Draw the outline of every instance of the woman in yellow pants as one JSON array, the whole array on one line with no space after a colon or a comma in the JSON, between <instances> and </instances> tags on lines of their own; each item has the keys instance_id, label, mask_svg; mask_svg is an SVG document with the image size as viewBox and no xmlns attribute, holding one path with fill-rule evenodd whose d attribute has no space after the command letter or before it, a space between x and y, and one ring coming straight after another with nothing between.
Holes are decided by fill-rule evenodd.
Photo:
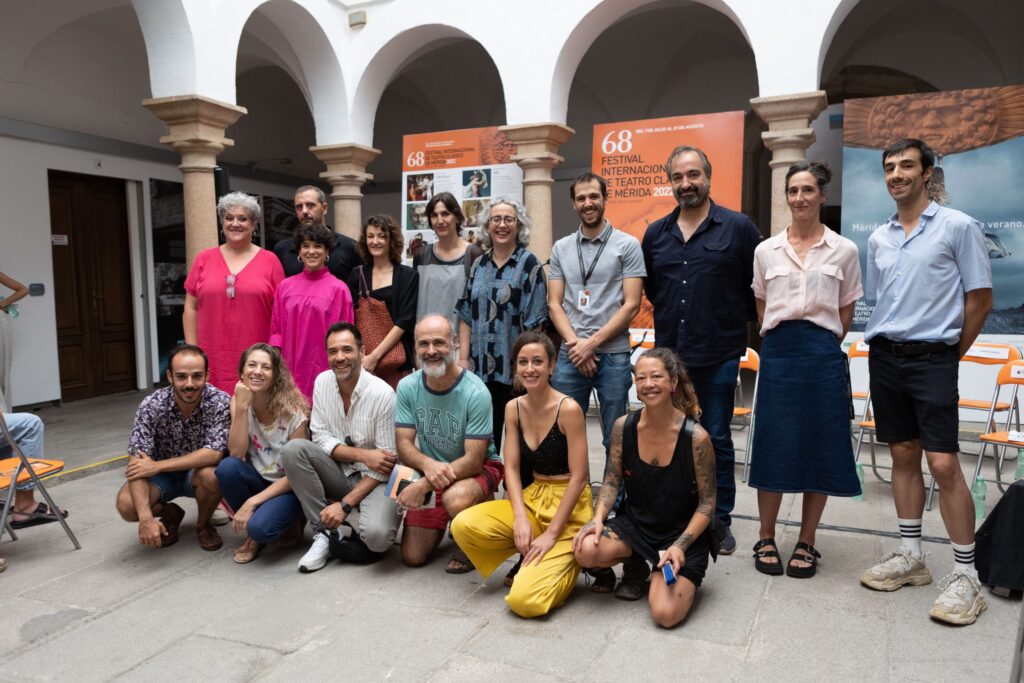
<instances>
[{"instance_id":1,"label":"woman in yellow pants","mask_svg":"<svg viewBox=\"0 0 1024 683\"><path fill-rule=\"evenodd\" d=\"M525 618L540 616L563 604L574 588L580 571L572 547L574 535L592 516L588 454L584 418L581 408L569 397L554 390L549 383L556 359L554 346L545 334L527 331L518 337L512 349L516 378L526 390L526 395L509 402L505 412L505 485L508 499L482 503L460 513L452 522L451 531L458 544L485 578L517 550L523 556L522 565L505 600L515 613ZM524 491L520 472L530 467L535 479Z\"/></svg>"}]
</instances>

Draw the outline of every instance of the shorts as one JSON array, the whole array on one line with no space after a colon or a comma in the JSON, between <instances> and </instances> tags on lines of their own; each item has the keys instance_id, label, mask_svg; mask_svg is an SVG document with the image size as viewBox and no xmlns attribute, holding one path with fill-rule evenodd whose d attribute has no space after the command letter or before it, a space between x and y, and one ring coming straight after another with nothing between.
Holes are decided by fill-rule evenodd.
<instances>
[{"instance_id":1,"label":"shorts","mask_svg":"<svg viewBox=\"0 0 1024 683\"><path fill-rule=\"evenodd\" d=\"M958 409L959 394L958 389L959 355L957 346L948 346L948 350L939 350L915 356L898 356L889 351L871 345L869 357L869 373L872 408L876 424L876 438L883 443L897 443L917 439L924 450L939 453L958 453L959 414Z\"/></svg>"},{"instance_id":2,"label":"shorts","mask_svg":"<svg viewBox=\"0 0 1024 683\"><path fill-rule=\"evenodd\" d=\"M160 491L160 502L164 503L169 502L179 497L195 498L195 493L191 481L194 470L166 472L150 476L147 480Z\"/></svg>"},{"instance_id":3,"label":"shorts","mask_svg":"<svg viewBox=\"0 0 1024 683\"><path fill-rule=\"evenodd\" d=\"M444 531L451 519L442 502L442 495L446 489L436 489L434 493L435 507L424 509L411 509L406 512L404 523L406 527L413 527L433 529ZM500 461L488 459L484 464L480 474L471 479L478 482L484 492L485 499L493 495L503 479L503 465Z\"/></svg>"}]
</instances>

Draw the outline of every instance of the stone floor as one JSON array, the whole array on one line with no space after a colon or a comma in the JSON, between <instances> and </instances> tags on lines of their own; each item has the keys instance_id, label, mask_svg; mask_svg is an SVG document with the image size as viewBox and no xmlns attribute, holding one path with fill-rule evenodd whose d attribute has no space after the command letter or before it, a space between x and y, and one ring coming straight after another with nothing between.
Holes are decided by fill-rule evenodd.
<instances>
[{"instance_id":1,"label":"stone floor","mask_svg":"<svg viewBox=\"0 0 1024 683\"><path fill-rule=\"evenodd\" d=\"M858 574L895 543L884 535L896 526L888 487L867 473L864 501L830 500L816 544L824 555L817 578L806 581L761 575L754 570L748 549L757 537L756 498L751 488L739 485L734 528L741 549L711 566L689 619L672 631L655 627L645 606L591 593L581 580L569 603L548 617L528 622L515 616L504 606L503 567L486 582L474 573L456 577L442 572L448 542L434 563L417 571L404 568L393 550L382 563L367 568L333 564L313 575L299 575L295 565L305 548L282 551L270 547L251 565L235 566L230 555L241 539L224 527L225 548L205 553L193 541L194 509L189 503L179 544L155 551L137 545L134 526L118 520L112 500L122 481L120 462L88 468L122 453L140 393L44 409L49 456L64 458L74 473L52 486L54 497L71 512L70 521L84 548L76 552L57 524L25 530L14 543L5 537L0 549L10 566L0 577L0 680L411 680L415 681L596 680L1007 680L1022 603L988 594L989 608L972 627L954 628L930 621L926 614L937 593L935 585L882 594L860 587ZM937 507L925 515L926 552L937 580L951 568L951 556ZM592 479L604 469L597 423L589 419ZM779 526L778 539L786 553L796 541L796 526ZM799 503L787 495L781 519L799 521ZM989 508L999 496L990 486ZM973 471L973 459L965 458L965 470Z\"/></svg>"}]
</instances>

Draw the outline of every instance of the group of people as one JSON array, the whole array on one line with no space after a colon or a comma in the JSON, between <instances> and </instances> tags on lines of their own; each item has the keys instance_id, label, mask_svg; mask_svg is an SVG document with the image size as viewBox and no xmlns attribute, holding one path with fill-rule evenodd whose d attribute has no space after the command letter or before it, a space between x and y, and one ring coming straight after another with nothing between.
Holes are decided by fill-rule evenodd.
<instances>
[{"instance_id":1,"label":"group of people","mask_svg":"<svg viewBox=\"0 0 1024 683\"><path fill-rule=\"evenodd\" d=\"M820 223L832 173L822 162L792 165L784 181L793 223L767 241L749 218L711 201L712 162L701 149L681 145L668 156L665 171L678 206L637 240L605 219L606 182L585 172L569 188L580 227L554 244L548 269L528 249L530 220L522 203L496 197L479 247L461 239L463 213L454 195L439 192L426 202L435 240L416 251L411 268L401 264L402 234L388 215L368 218L358 244L323 227L326 199L317 188L300 188L295 197L301 228L269 258L250 242L259 207L238 192L220 199L226 244L199 255L188 277L184 344L171 352L166 386L140 405L129 445L128 480L116 500L121 517L138 523L140 542L162 547L175 542L184 512L172 500L183 495L196 497L198 544L211 551L223 543L209 519L222 497L233 512L234 529L248 533L233 559L249 563L271 540L287 546L300 542L307 521L315 531L312 545L299 562L300 572L317 571L333 556L356 564L376 561L393 543L402 524L400 556L409 567L427 564L449 529L460 550L445 567L452 574L475 570L487 577L514 554L520 558L507 577L509 608L526 617L542 615L566 601L582 568L593 577L592 589L648 601L655 621L666 628L684 620L712 557L736 551L730 521L736 491L730 426L740 358L748 346L748 323L757 322L764 340L751 470L761 521L753 555L756 570L810 579L822 558L814 537L828 497L860 494L850 435L852 408L846 359L841 346L859 297L876 302L866 333L878 437L893 449L893 483L902 547L860 577L867 587L883 591L932 581L919 544L923 507L922 448L942 493L941 513L953 544L955 564L930 615L953 624L972 623L985 606L973 565L973 519L970 495L957 461L957 360L974 341L991 306L991 274L979 222L929 199L935 154L923 142L909 138L884 149L881 163L898 211L871 236L863 290L857 246ZM584 421L591 393L597 393L606 466L595 504L591 492ZM784 563L774 534L783 493L803 493L800 535L790 559ZM653 306L656 348L643 352L633 366L628 328L645 294ZM397 466L414 472L388 492L386 483ZM644 407L627 415L630 385ZM624 566L618 588L611 566Z\"/></svg>"}]
</instances>

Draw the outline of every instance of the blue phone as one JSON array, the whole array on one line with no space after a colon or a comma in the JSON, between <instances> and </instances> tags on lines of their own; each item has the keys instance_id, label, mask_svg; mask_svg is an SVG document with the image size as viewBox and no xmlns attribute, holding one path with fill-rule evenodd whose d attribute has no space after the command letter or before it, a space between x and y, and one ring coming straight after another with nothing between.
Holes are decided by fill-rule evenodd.
<instances>
[{"instance_id":1,"label":"blue phone","mask_svg":"<svg viewBox=\"0 0 1024 683\"><path fill-rule=\"evenodd\" d=\"M667 562L663 565L662 570L666 585L671 586L676 582L676 576L673 570L671 563Z\"/></svg>"}]
</instances>

